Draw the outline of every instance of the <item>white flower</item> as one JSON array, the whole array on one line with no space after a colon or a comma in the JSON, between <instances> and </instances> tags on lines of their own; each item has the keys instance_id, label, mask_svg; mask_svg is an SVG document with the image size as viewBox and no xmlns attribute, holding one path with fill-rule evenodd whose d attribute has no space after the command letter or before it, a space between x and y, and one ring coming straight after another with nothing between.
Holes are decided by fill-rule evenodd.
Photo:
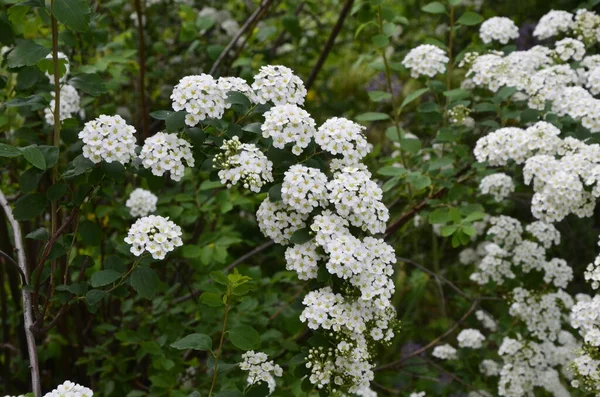
<instances>
[{"instance_id":1,"label":"white flower","mask_svg":"<svg viewBox=\"0 0 600 397\"><path fill-rule=\"evenodd\" d=\"M295 164L286 171L283 181L281 191L283 203L292 208L299 213L304 214L308 214L318 207L325 207L327 204L327 177L319 169L304 166L300 164Z\"/></svg>"},{"instance_id":2,"label":"white flower","mask_svg":"<svg viewBox=\"0 0 600 397\"><path fill-rule=\"evenodd\" d=\"M455 360L458 358L457 351L455 348L448 344L443 344L445 345L440 345L435 347L432 353L432 356L438 358L442 360Z\"/></svg>"},{"instance_id":3,"label":"white flower","mask_svg":"<svg viewBox=\"0 0 600 397\"><path fill-rule=\"evenodd\" d=\"M314 242L310 241L300 245L295 245L287 248L285 253L286 265L286 269L297 273L300 280L308 280L317 278L318 265L318 261L324 259L323 255L319 254L317 250L318 246Z\"/></svg>"},{"instance_id":4,"label":"white flower","mask_svg":"<svg viewBox=\"0 0 600 397\"><path fill-rule=\"evenodd\" d=\"M268 197L260 204L256 216L260 230L266 236L272 239L279 244L285 245L289 243L289 239L294 232L306 226L305 222L309 214L302 214L297 212L292 208L284 204L283 201L271 202Z\"/></svg>"},{"instance_id":5,"label":"white flower","mask_svg":"<svg viewBox=\"0 0 600 397\"><path fill-rule=\"evenodd\" d=\"M480 349L483 345L485 338L478 329L463 329L457 337L459 347L464 348Z\"/></svg>"},{"instance_id":6,"label":"white flower","mask_svg":"<svg viewBox=\"0 0 600 397\"><path fill-rule=\"evenodd\" d=\"M259 72L254 78L254 82L252 88L256 95L256 101L262 104L268 102L272 102L276 105L292 104L303 105L305 96L307 92L301 79L293 74L292 70L284 66L279 66L268 65L260 68Z\"/></svg>"},{"instance_id":7,"label":"white flower","mask_svg":"<svg viewBox=\"0 0 600 397\"><path fill-rule=\"evenodd\" d=\"M551 10L540 19L533 33L534 36L541 40L543 40L566 32L570 30L573 23L573 14L560 10Z\"/></svg>"},{"instance_id":8,"label":"white flower","mask_svg":"<svg viewBox=\"0 0 600 397\"><path fill-rule=\"evenodd\" d=\"M123 240L131 246L130 250L135 256L139 256L148 251L154 259L160 260L164 259L167 253L182 245L183 245L181 228L167 218L160 216L150 215L139 219L131 226L128 232L128 236Z\"/></svg>"},{"instance_id":9,"label":"white flower","mask_svg":"<svg viewBox=\"0 0 600 397\"><path fill-rule=\"evenodd\" d=\"M515 188L512 178L507 175L503 173L495 173L497 174L492 174L485 177L480 181L479 189L482 194L489 194L493 196L496 202L501 202L509 196L514 192Z\"/></svg>"},{"instance_id":10,"label":"white flower","mask_svg":"<svg viewBox=\"0 0 600 397\"><path fill-rule=\"evenodd\" d=\"M317 130L315 134L315 142L324 150L334 155L341 155L348 164L353 164L358 162L370 152L371 146L364 137L363 129L367 128L344 118L340 118L334 117L324 122Z\"/></svg>"},{"instance_id":11,"label":"white flower","mask_svg":"<svg viewBox=\"0 0 600 397\"><path fill-rule=\"evenodd\" d=\"M585 53L585 45L581 41L570 38L566 38L561 40L556 43L555 51L558 57L564 62L568 61L572 59L576 61L582 60Z\"/></svg>"},{"instance_id":12,"label":"white flower","mask_svg":"<svg viewBox=\"0 0 600 397\"><path fill-rule=\"evenodd\" d=\"M131 216L136 217L146 216L155 211L156 211L156 204L158 199L156 195L149 191L141 188L136 188L131 194L126 202L126 206L129 210Z\"/></svg>"},{"instance_id":13,"label":"white flower","mask_svg":"<svg viewBox=\"0 0 600 397\"><path fill-rule=\"evenodd\" d=\"M265 381L268 385L270 394L273 393L276 387L274 376L281 377L283 373L282 369L279 365L275 364L272 360L268 361L268 356L264 353L260 352L248 351L242 354L242 362L239 364L241 369L248 372L248 376L247 380L249 385L258 384Z\"/></svg>"},{"instance_id":14,"label":"white flower","mask_svg":"<svg viewBox=\"0 0 600 397\"><path fill-rule=\"evenodd\" d=\"M60 121L73 117L73 115L79 113L81 109L80 102L80 97L76 89L72 86L67 84L62 84L60 91ZM54 112L56 104L55 103L55 92L52 90L51 94L53 98L50 102L48 107L44 108L44 114L46 122L50 125L54 125Z\"/></svg>"},{"instance_id":15,"label":"white flower","mask_svg":"<svg viewBox=\"0 0 600 397\"><path fill-rule=\"evenodd\" d=\"M449 59L447 56L445 51L434 45L424 44L413 49L407 54L402 63L406 68L411 70L411 75L413 78L417 78L422 75L433 77L440 73L444 73Z\"/></svg>"},{"instance_id":16,"label":"white flower","mask_svg":"<svg viewBox=\"0 0 600 397\"><path fill-rule=\"evenodd\" d=\"M264 113L265 121L261 127L263 138L273 138L273 146L279 149L283 149L288 143L293 143L292 152L299 156L308 145L315 134L315 122L306 111L293 104L276 105L268 111Z\"/></svg>"},{"instance_id":17,"label":"white flower","mask_svg":"<svg viewBox=\"0 0 600 397\"><path fill-rule=\"evenodd\" d=\"M511 19L504 17L493 17L481 23L480 32L480 36L483 42L487 44L491 43L493 41L497 41L503 44L507 44L510 40L515 39L519 36L518 28Z\"/></svg>"},{"instance_id":18,"label":"white flower","mask_svg":"<svg viewBox=\"0 0 600 397\"><path fill-rule=\"evenodd\" d=\"M184 139L178 137L177 134L159 132L145 140L139 157L144 167L151 170L153 175L162 176L166 172L170 172L170 178L175 181L180 181L185 171L185 164L190 167L193 167L195 163L191 148L191 144Z\"/></svg>"},{"instance_id":19,"label":"white flower","mask_svg":"<svg viewBox=\"0 0 600 397\"><path fill-rule=\"evenodd\" d=\"M222 81L220 87L217 81L211 75L204 74L183 77L174 88L170 97L172 101L172 108L176 111L186 111L185 123L192 127L196 125L207 118L221 119L226 109L232 105L227 102L227 90L233 86L231 82L227 85L226 81Z\"/></svg>"},{"instance_id":20,"label":"white flower","mask_svg":"<svg viewBox=\"0 0 600 397\"><path fill-rule=\"evenodd\" d=\"M44 397L93 397L94 393L91 389L69 381L65 381L64 383L58 386L53 390L45 394Z\"/></svg>"},{"instance_id":21,"label":"white flower","mask_svg":"<svg viewBox=\"0 0 600 397\"><path fill-rule=\"evenodd\" d=\"M96 163L103 161L109 162L116 161L122 164L126 164L135 157L135 128L126 124L125 120L119 115L112 116L102 115L97 118L86 123L83 130L79 134L79 138L84 142L83 151L83 156Z\"/></svg>"},{"instance_id":22,"label":"white flower","mask_svg":"<svg viewBox=\"0 0 600 397\"><path fill-rule=\"evenodd\" d=\"M231 91L239 92L245 95L251 102L256 103L255 95L252 89L248 83L244 79L236 77L220 77L217 81L217 85L220 90L226 94ZM232 22L236 23L235 21Z\"/></svg>"},{"instance_id":23,"label":"white flower","mask_svg":"<svg viewBox=\"0 0 600 397\"><path fill-rule=\"evenodd\" d=\"M264 183L273 182L272 170L273 164L257 146L253 144L244 144L240 142L238 137L234 136L231 140L224 141L220 149L225 152L215 156L214 161L214 167L221 168L218 174L222 184L224 184L230 187L241 181L242 185L254 192L259 193Z\"/></svg>"}]
</instances>

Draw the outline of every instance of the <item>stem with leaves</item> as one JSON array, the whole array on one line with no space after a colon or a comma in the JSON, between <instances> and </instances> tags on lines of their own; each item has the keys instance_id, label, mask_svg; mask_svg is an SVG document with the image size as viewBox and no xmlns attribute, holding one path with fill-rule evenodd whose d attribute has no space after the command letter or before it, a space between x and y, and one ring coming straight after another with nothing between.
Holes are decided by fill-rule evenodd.
<instances>
[{"instance_id":1,"label":"stem with leaves","mask_svg":"<svg viewBox=\"0 0 600 397\"><path fill-rule=\"evenodd\" d=\"M138 83L142 130L142 135L145 139L149 133L149 125L148 114L149 116L148 104L146 98L145 78L146 60L144 34L144 14L141 0L134 0L137 18L138 51L139 61L139 66Z\"/></svg>"},{"instance_id":2,"label":"stem with leaves","mask_svg":"<svg viewBox=\"0 0 600 397\"><path fill-rule=\"evenodd\" d=\"M61 122L60 117L60 93L61 89L60 84L60 76L58 52L58 22L54 15L54 0L51 0L51 12L50 16L51 20L52 44L52 51L53 73L55 98L54 117L54 122L53 145L59 149L60 143ZM58 222L57 218L58 214L58 202L54 199L51 204L51 235L55 234L58 227ZM53 167L52 174L52 184L55 184L58 178L58 163Z\"/></svg>"},{"instance_id":3,"label":"stem with leaves","mask_svg":"<svg viewBox=\"0 0 600 397\"><path fill-rule=\"evenodd\" d=\"M215 360L213 368L213 374L211 386L209 393L209 397L213 396L213 393L216 383L218 375L218 368L220 356L221 356L224 339L227 328L228 317L230 308L230 304L232 292L231 286L227 286L227 294L224 296L226 300L222 331L221 333L219 345L217 352L213 354Z\"/></svg>"}]
</instances>

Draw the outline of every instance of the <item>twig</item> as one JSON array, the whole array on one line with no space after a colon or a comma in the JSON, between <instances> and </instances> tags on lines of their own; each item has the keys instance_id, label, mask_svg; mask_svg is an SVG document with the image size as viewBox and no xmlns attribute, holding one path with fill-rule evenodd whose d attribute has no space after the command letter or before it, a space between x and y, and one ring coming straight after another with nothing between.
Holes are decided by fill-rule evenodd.
<instances>
[{"instance_id":1,"label":"twig","mask_svg":"<svg viewBox=\"0 0 600 397\"><path fill-rule=\"evenodd\" d=\"M479 304L479 300L474 300L471 306L467 312L449 329L441 335L436 338L425 346L421 348L416 350L410 354L406 356L394 361L384 365L378 367L373 371L380 371L388 369L393 369L398 365L412 358L421 354L437 344L453 332L473 313Z\"/></svg>"},{"instance_id":2,"label":"twig","mask_svg":"<svg viewBox=\"0 0 600 397\"><path fill-rule=\"evenodd\" d=\"M141 113L142 135L145 139L149 133L149 122L148 118L149 114L147 100L146 101L145 78L146 60L144 34L144 26L143 22L144 16L141 0L135 0L135 5L137 17L138 48L139 69L140 68L138 76L140 109Z\"/></svg>"},{"instance_id":3,"label":"twig","mask_svg":"<svg viewBox=\"0 0 600 397\"><path fill-rule=\"evenodd\" d=\"M317 76L326 60L334 44L336 39L342 28L346 18L350 11L355 0L347 0L340 14L336 23L333 28L321 53L305 85L307 90L311 88L315 81Z\"/></svg>"},{"instance_id":4,"label":"twig","mask_svg":"<svg viewBox=\"0 0 600 397\"><path fill-rule=\"evenodd\" d=\"M20 273L22 281L22 285L25 286L27 285L27 279L23 271L10 255L1 250L0 251L0 256L2 256L11 264L12 264L15 269Z\"/></svg>"},{"instance_id":5,"label":"twig","mask_svg":"<svg viewBox=\"0 0 600 397\"><path fill-rule=\"evenodd\" d=\"M464 292L454 284L444 277L428 269L414 261L406 258L397 257L398 260L411 265L428 274L442 282L445 283L452 289L460 295L470 300L475 299Z\"/></svg>"},{"instance_id":6,"label":"twig","mask_svg":"<svg viewBox=\"0 0 600 397\"><path fill-rule=\"evenodd\" d=\"M234 269L235 267L251 257L265 250L270 247L274 244L274 240L271 240L259 246L245 254L233 262L229 265L227 267L225 270L228 272Z\"/></svg>"},{"instance_id":7,"label":"twig","mask_svg":"<svg viewBox=\"0 0 600 397\"><path fill-rule=\"evenodd\" d=\"M405 224L409 221L417 214L428 204L430 200L436 199L441 197L447 193L449 189L447 188L442 188L432 195L426 198L406 213L402 215L387 228L385 235L386 239L393 234ZM455 178L459 178L471 169L471 165L469 164L459 171L455 176ZM457 181L460 183L461 181Z\"/></svg>"},{"instance_id":8,"label":"twig","mask_svg":"<svg viewBox=\"0 0 600 397\"><path fill-rule=\"evenodd\" d=\"M269 322L273 320L279 316L286 308L290 306L293 301L303 292L306 286L306 284L304 284L289 300L283 305L272 315L270 316L268 320Z\"/></svg>"},{"instance_id":9,"label":"twig","mask_svg":"<svg viewBox=\"0 0 600 397\"><path fill-rule=\"evenodd\" d=\"M449 371L448 371L438 364L431 360L423 357L420 357L435 368L444 373L448 375L454 380L473 391L477 391L480 390L476 388L463 380Z\"/></svg>"},{"instance_id":10,"label":"twig","mask_svg":"<svg viewBox=\"0 0 600 397\"><path fill-rule=\"evenodd\" d=\"M235 46L238 41L248 28L253 25L256 20L270 7L274 0L264 0L261 4L250 16L245 22L237 33L232 39L221 53L215 62L210 69L209 74L213 75L216 71L231 49Z\"/></svg>"},{"instance_id":11,"label":"twig","mask_svg":"<svg viewBox=\"0 0 600 397\"><path fill-rule=\"evenodd\" d=\"M35 397L42 397L41 388L39 366L35 338L31 328L34 322L32 310L31 297L29 290L22 287L23 308L24 314L24 324L30 364L32 389ZM6 198L0 189L0 206L2 206L7 218L13 229L13 233L19 266L22 272L25 276L25 283L29 283L26 259L21 230L19 223L15 219L11 208Z\"/></svg>"}]
</instances>

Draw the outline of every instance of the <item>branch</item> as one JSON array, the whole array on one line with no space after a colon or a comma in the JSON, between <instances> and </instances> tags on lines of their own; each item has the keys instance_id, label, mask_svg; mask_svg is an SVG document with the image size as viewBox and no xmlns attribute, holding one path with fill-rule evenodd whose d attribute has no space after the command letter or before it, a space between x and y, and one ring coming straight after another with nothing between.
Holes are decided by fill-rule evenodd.
<instances>
[{"instance_id":1,"label":"branch","mask_svg":"<svg viewBox=\"0 0 600 397\"><path fill-rule=\"evenodd\" d=\"M452 327L425 346L415 351L409 355L384 365L378 367L373 371L380 371L388 369L393 369L402 363L414 357L419 355L424 352L438 344L442 340L453 332L473 313L479 304L479 300L474 300L470 308Z\"/></svg>"},{"instance_id":2,"label":"branch","mask_svg":"<svg viewBox=\"0 0 600 397\"><path fill-rule=\"evenodd\" d=\"M22 288L23 309L24 323L31 373L31 377L32 389L35 397L42 397L41 388L39 366L35 338L31 328L34 322L32 310L31 297L30 293L27 288ZM2 190L0 190L0 205L3 209L9 222L12 226L19 267L22 273L25 277L26 284L29 284L26 258L22 235L20 226L14 217L12 210Z\"/></svg>"},{"instance_id":3,"label":"branch","mask_svg":"<svg viewBox=\"0 0 600 397\"><path fill-rule=\"evenodd\" d=\"M475 299L467 294L459 288L454 284L444 277L428 269L421 265L416 262L406 258L397 257L398 260L411 265L428 274L442 282L445 283L452 289L460 295L465 298L471 300Z\"/></svg>"},{"instance_id":4,"label":"branch","mask_svg":"<svg viewBox=\"0 0 600 397\"><path fill-rule=\"evenodd\" d=\"M149 124L148 117L149 113L146 99L145 78L146 60L144 36L144 26L143 22L144 16L141 0L134 0L137 18L138 49L139 51L139 68L140 68L138 76L140 109L141 113L142 135L145 139L149 133Z\"/></svg>"},{"instance_id":5,"label":"branch","mask_svg":"<svg viewBox=\"0 0 600 397\"><path fill-rule=\"evenodd\" d=\"M22 285L25 286L27 285L27 279L23 271L10 255L1 250L0 251L0 256L4 257L10 264L12 264L15 269L20 273L22 281Z\"/></svg>"},{"instance_id":6,"label":"branch","mask_svg":"<svg viewBox=\"0 0 600 397\"><path fill-rule=\"evenodd\" d=\"M232 39L221 53L215 62L212 66L209 72L210 75L214 75L214 74L220 65L227 55L236 44L243 34L258 20L262 17L263 13L270 7L274 0L263 0L260 6L253 12L240 29Z\"/></svg>"},{"instance_id":7,"label":"branch","mask_svg":"<svg viewBox=\"0 0 600 397\"><path fill-rule=\"evenodd\" d=\"M385 233L385 237L386 239L393 234L405 224L409 221L417 214L428 204L430 200L436 199L441 197L447 193L449 189L447 188L442 188L432 195L428 197L414 207L409 211L402 215L388 227ZM459 171L455 176L455 178L459 178L471 169L471 165L469 164ZM462 183L462 180L457 182Z\"/></svg>"},{"instance_id":8,"label":"branch","mask_svg":"<svg viewBox=\"0 0 600 397\"><path fill-rule=\"evenodd\" d=\"M274 240L271 240L259 246L245 254L233 262L229 265L227 267L225 270L228 272L234 269L235 267L251 257L265 250L270 247L274 244Z\"/></svg>"},{"instance_id":9,"label":"branch","mask_svg":"<svg viewBox=\"0 0 600 397\"><path fill-rule=\"evenodd\" d=\"M305 85L306 89L309 90L315 82L316 78L327 58L330 52L333 47L335 41L342 28L346 18L352 7L354 0L347 0L340 14L336 23L333 28L323 49Z\"/></svg>"}]
</instances>

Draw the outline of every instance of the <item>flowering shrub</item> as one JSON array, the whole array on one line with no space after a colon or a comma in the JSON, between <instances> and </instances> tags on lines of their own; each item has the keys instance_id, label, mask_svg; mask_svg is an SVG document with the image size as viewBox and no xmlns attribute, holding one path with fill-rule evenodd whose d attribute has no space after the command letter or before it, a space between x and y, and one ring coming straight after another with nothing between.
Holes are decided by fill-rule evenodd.
<instances>
[{"instance_id":1,"label":"flowering shrub","mask_svg":"<svg viewBox=\"0 0 600 397\"><path fill-rule=\"evenodd\" d=\"M0 19L0 108L0 251L1 387L5 392L33 396L108 396L374 396L378 395L581 396L600 392L600 283L600 260L594 215L600 192L599 100L600 86L600 19L591 0L573 12L551 9L555 4L521 4L523 16L510 4L477 0L329 2L202 3L193 0L90 3L86 0L10 1Z\"/></svg>"}]
</instances>

